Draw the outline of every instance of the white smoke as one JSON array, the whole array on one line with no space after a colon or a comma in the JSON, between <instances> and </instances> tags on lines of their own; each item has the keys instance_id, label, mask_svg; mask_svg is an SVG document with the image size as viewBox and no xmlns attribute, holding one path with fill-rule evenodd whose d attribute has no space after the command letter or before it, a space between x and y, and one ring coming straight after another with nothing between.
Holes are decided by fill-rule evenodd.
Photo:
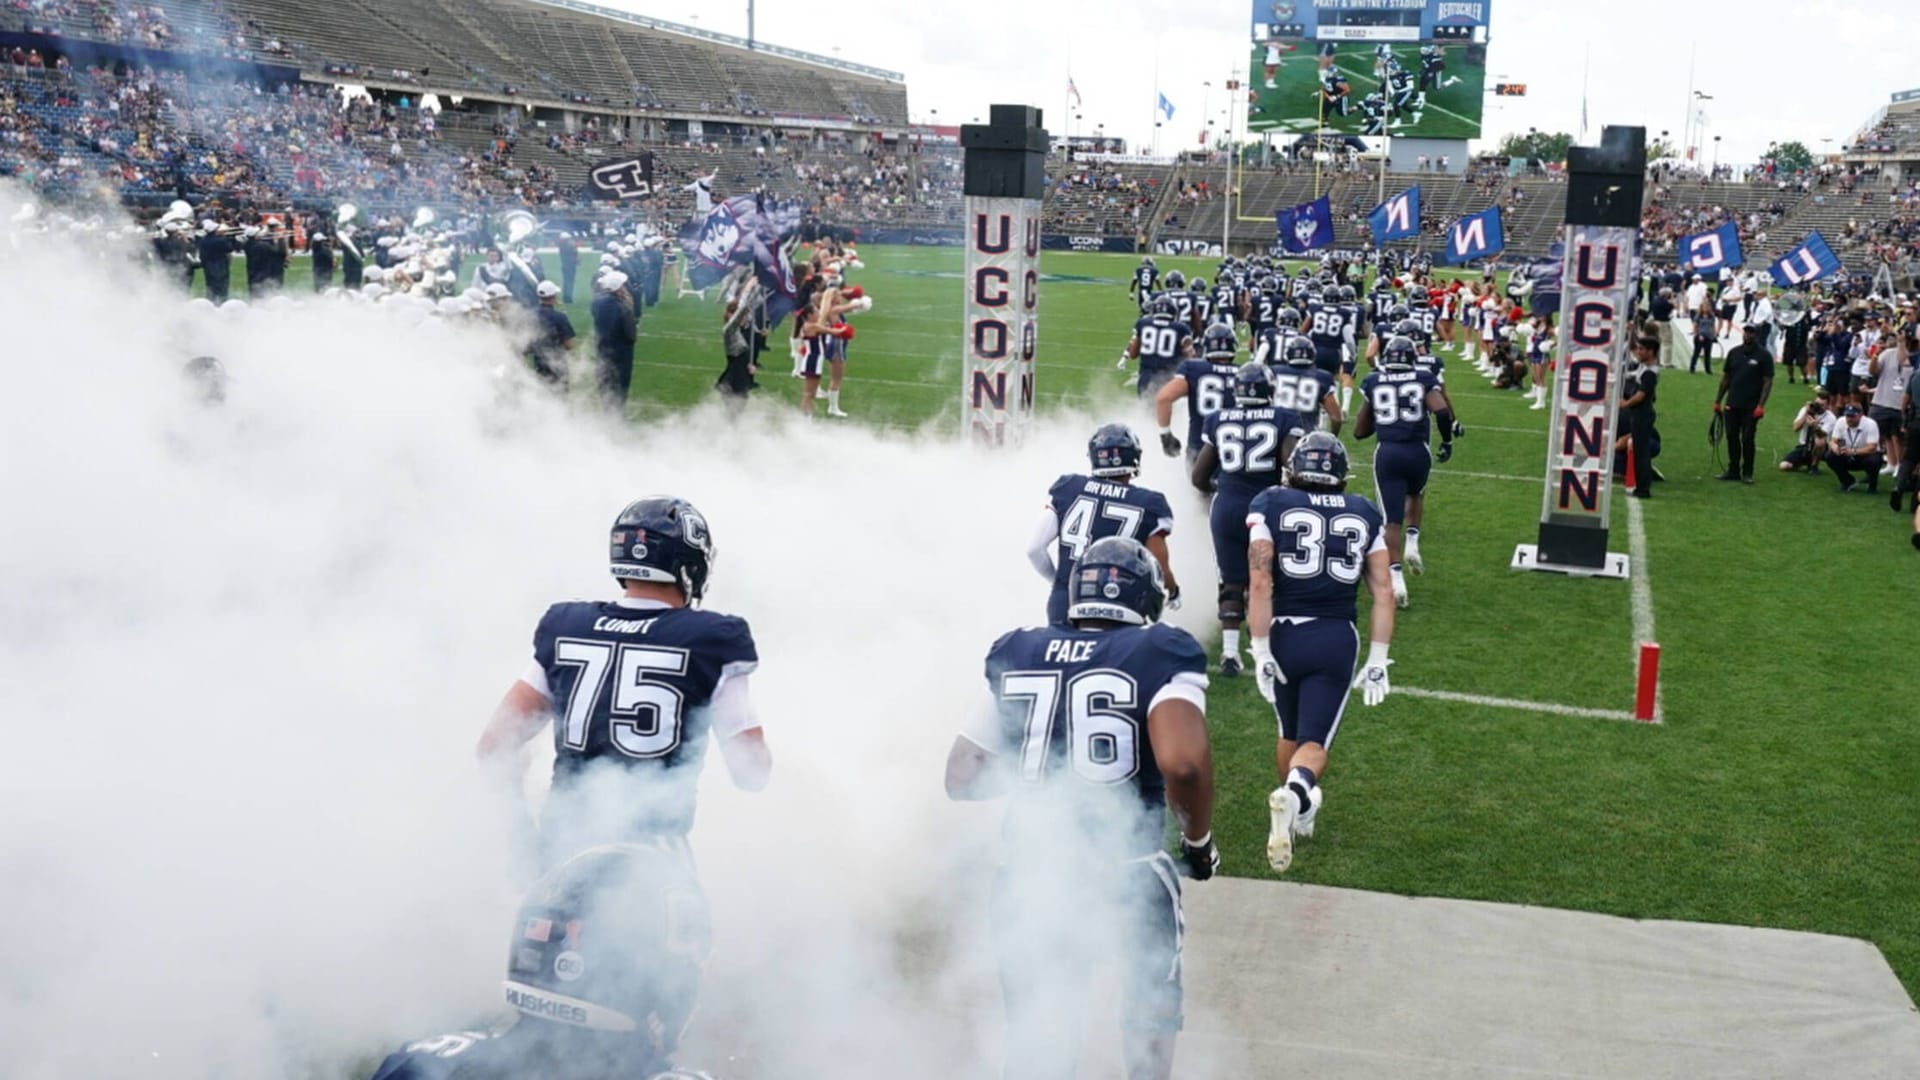
<instances>
[{"instance_id":1,"label":"white smoke","mask_svg":"<svg viewBox=\"0 0 1920 1080\"><path fill-rule=\"evenodd\" d=\"M7 508L0 538L0 710L10 733L0 772L0 1074L9 1077L338 1077L409 1039L457 1029L495 1008L516 892L498 822L485 806L471 748L497 698L524 666L534 622L553 600L610 595L603 530L631 498L666 491L692 499L710 520L721 552L708 605L750 620L763 658L753 689L776 761L773 788L748 797L709 768L693 843L715 914L718 949L692 1033L690 1065L763 1076L982 1075L995 1069L1000 1019L984 902L999 808L946 802L940 775L952 734L979 696L984 649L1008 627L1041 622L1046 591L1021 554L1053 476L1081 468L1092 415L1048 420L1018 452L976 449L942 430L909 437L790 422L774 400L731 420L716 409L617 431L533 388L501 342L376 307L311 302L239 313L199 311L125 266L19 228L0 237L0 500ZM1183 525L1173 540L1196 624L1211 611L1211 554L1198 501L1173 495ZM233 377L223 407L200 404L180 369L197 354L218 355ZM1148 481L1172 493L1186 485L1154 451ZM13 217L18 193L0 189L0 222ZM1112 414L1149 430L1132 405L1116 402ZM1111 1042L1110 1007L1089 1028Z\"/></svg>"}]
</instances>

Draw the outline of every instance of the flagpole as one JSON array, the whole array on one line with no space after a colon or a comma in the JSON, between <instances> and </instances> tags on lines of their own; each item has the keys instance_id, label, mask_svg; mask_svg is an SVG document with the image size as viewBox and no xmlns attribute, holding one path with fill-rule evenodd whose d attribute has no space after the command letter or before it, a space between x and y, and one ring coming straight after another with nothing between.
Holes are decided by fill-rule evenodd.
<instances>
[{"instance_id":1,"label":"flagpole","mask_svg":"<svg viewBox=\"0 0 1920 1080\"><path fill-rule=\"evenodd\" d=\"M1158 117L1161 111L1159 102L1161 96L1158 78L1159 44L1156 35L1153 65L1153 97L1152 108L1153 126L1150 130L1150 155L1157 155L1157 148L1159 125Z\"/></svg>"},{"instance_id":2,"label":"flagpole","mask_svg":"<svg viewBox=\"0 0 1920 1080\"><path fill-rule=\"evenodd\" d=\"M1589 41L1587 45L1583 65L1582 106L1580 140L1584 145L1589 131L1589 115L1588 111L1590 64L1591 47Z\"/></svg>"},{"instance_id":3,"label":"flagpole","mask_svg":"<svg viewBox=\"0 0 1920 1080\"><path fill-rule=\"evenodd\" d=\"M1697 57L1697 40L1690 47L1689 78L1685 112L1683 119L1683 152L1681 156L1684 162L1691 163L1691 144L1694 97L1695 64Z\"/></svg>"}]
</instances>

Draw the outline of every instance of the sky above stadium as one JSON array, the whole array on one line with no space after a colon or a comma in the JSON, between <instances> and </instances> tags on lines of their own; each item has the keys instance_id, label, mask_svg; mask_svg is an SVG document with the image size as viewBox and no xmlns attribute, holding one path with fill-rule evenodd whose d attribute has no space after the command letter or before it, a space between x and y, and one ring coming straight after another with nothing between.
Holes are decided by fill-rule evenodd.
<instances>
[{"instance_id":1,"label":"sky above stadium","mask_svg":"<svg viewBox=\"0 0 1920 1080\"><path fill-rule=\"evenodd\" d=\"M1649 0L1620 0L1587 8L1511 0L1496 5L1491 24L1488 80L1527 83L1526 98L1487 98L1485 141L1533 128L1579 132L1585 62L1590 142L1606 123L1640 124L1678 144L1687 115L1690 55L1696 59L1692 86L1708 95L1701 158L1710 161L1718 134L1721 163L1753 162L1773 140L1801 139L1816 153L1842 145L1896 91L1920 86L1920 74L1904 56L1911 21L1902 2L1808 4L1753 0L1733 8ZM758 39L906 73L915 122L962 123L983 118L990 102L1023 102L1044 108L1049 130L1082 132L1122 136L1138 148L1154 139L1156 87L1175 105L1174 117L1157 132L1160 152L1194 146L1207 119L1226 124L1227 78L1243 78L1251 14L1249 5L1136 0L1094 5L1051 0L972 0L964 4L927 4L913 0L871 0L852 8L763 0L755 13ZM746 3L710 7L687 0L599 0L652 17L745 36ZM1066 90L1069 72L1082 97L1071 109Z\"/></svg>"}]
</instances>

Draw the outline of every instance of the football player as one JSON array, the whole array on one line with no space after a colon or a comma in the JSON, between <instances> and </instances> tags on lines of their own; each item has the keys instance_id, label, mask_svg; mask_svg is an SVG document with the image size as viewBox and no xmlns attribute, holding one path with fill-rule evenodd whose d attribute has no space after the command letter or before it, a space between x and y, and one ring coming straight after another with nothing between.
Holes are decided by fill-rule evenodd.
<instances>
[{"instance_id":1,"label":"football player","mask_svg":"<svg viewBox=\"0 0 1920 1080\"><path fill-rule=\"evenodd\" d=\"M1398 301L1393 285L1391 272L1383 268L1376 277L1368 297L1370 321L1376 325L1386 324L1391 311ZM1390 256L1392 252L1382 252L1383 260Z\"/></svg>"},{"instance_id":2,"label":"football player","mask_svg":"<svg viewBox=\"0 0 1920 1080\"><path fill-rule=\"evenodd\" d=\"M1188 417L1186 451L1190 463L1200 448L1204 418L1233 403L1232 388L1236 371L1237 341L1231 329L1221 323L1207 328L1202 340L1203 359L1182 360L1173 378L1162 388L1155 401L1161 446L1167 457L1181 454L1182 444L1171 428L1173 404L1185 398Z\"/></svg>"},{"instance_id":3,"label":"football player","mask_svg":"<svg viewBox=\"0 0 1920 1080\"><path fill-rule=\"evenodd\" d=\"M1128 360L1138 360L1136 391L1141 398L1156 393L1172 376L1180 361L1192 356L1190 322L1179 318L1176 307L1169 295L1154 298L1148 314L1135 323L1132 336L1121 357L1120 366L1124 368Z\"/></svg>"},{"instance_id":4,"label":"football player","mask_svg":"<svg viewBox=\"0 0 1920 1080\"><path fill-rule=\"evenodd\" d=\"M1270 827L1267 851L1271 868L1284 873L1292 863L1294 838L1310 836L1324 797L1319 785L1351 689L1361 689L1367 706L1377 705L1389 694L1388 670L1394 615L1380 512L1366 498L1344 492L1348 471L1347 453L1337 437L1317 431L1302 438L1289 457L1288 486L1271 488L1257 497L1249 509L1252 643L1261 693L1275 706L1280 731L1274 757L1282 783L1269 795ZM1355 590L1363 578L1372 593L1370 648L1356 678L1359 641Z\"/></svg>"},{"instance_id":5,"label":"football player","mask_svg":"<svg viewBox=\"0 0 1920 1080\"><path fill-rule=\"evenodd\" d=\"M1168 271L1164 278L1165 290L1161 295L1173 305L1173 314L1183 324L1191 328L1193 311L1191 294L1187 290L1187 282L1184 274L1178 270Z\"/></svg>"},{"instance_id":6,"label":"football player","mask_svg":"<svg viewBox=\"0 0 1920 1080\"><path fill-rule=\"evenodd\" d=\"M1373 464L1376 493L1385 521L1392 597L1398 606L1407 607L1408 595L1403 572L1403 531L1411 506L1423 511L1424 490L1432 468L1429 413L1448 408L1436 372L1418 367L1416 346L1410 339L1397 335L1388 341L1379 369L1369 374L1362 383L1362 397L1354 434L1356 438L1379 437Z\"/></svg>"},{"instance_id":7,"label":"football player","mask_svg":"<svg viewBox=\"0 0 1920 1080\"><path fill-rule=\"evenodd\" d=\"M1361 100L1362 121L1361 134L1369 136L1380 136L1386 133L1389 108L1385 95L1378 91L1374 91Z\"/></svg>"},{"instance_id":8,"label":"football player","mask_svg":"<svg viewBox=\"0 0 1920 1080\"><path fill-rule=\"evenodd\" d=\"M1395 333L1414 342L1415 350L1414 367L1433 374L1439 392L1445 402L1445 407L1434 411L1433 416L1442 441L1436 459L1441 463L1447 463L1452 456L1454 438L1465 434L1465 430L1458 420L1445 385L1444 360L1421 331L1417 320L1409 319L1401 322L1395 329ZM1417 513L1418 500L1410 507L1407 525L1407 565L1417 573L1423 572L1417 545L1421 520Z\"/></svg>"},{"instance_id":9,"label":"football player","mask_svg":"<svg viewBox=\"0 0 1920 1080\"><path fill-rule=\"evenodd\" d=\"M682 845L694 816L697 777L709 742L716 742L733 782L743 790L758 791L769 782L772 759L748 692L748 678L758 665L757 649L745 620L699 608L709 582L714 549L706 519L686 500L662 496L637 500L620 513L610 530L610 571L624 594L612 600L552 604L534 630L531 662L508 690L478 742L478 755L517 804L522 769L518 748L550 723L555 751L552 787L540 819L544 853L555 859L604 842L664 837Z\"/></svg>"},{"instance_id":10,"label":"football player","mask_svg":"<svg viewBox=\"0 0 1920 1080\"><path fill-rule=\"evenodd\" d=\"M1237 331L1248 322L1247 299L1248 289L1236 283L1236 274L1216 278L1212 294L1212 308L1215 319L1226 323Z\"/></svg>"},{"instance_id":11,"label":"football player","mask_svg":"<svg viewBox=\"0 0 1920 1080\"><path fill-rule=\"evenodd\" d=\"M1115 423L1098 428L1088 443L1089 473L1062 475L1051 487L1043 517L1028 546L1028 558L1036 570L1053 584L1047 610L1049 625L1066 625L1072 567L1097 540L1118 536L1142 543L1155 557L1174 608L1179 606L1179 589L1171 570L1167 541L1175 520L1167 498L1161 493L1134 483L1140 471L1142 453L1140 441L1126 425Z\"/></svg>"},{"instance_id":12,"label":"football player","mask_svg":"<svg viewBox=\"0 0 1920 1080\"><path fill-rule=\"evenodd\" d=\"M1203 427L1202 448L1190 468L1194 487L1214 495L1210 509L1210 525L1219 573L1218 616L1223 628L1221 674L1226 677L1238 676L1243 670L1239 654L1240 631L1246 616L1247 590L1249 586L1247 512L1255 495L1282 481L1282 465L1295 442L1309 430L1308 422L1300 413L1273 405L1274 382L1272 372L1264 365L1251 363L1237 372L1234 382L1234 405L1210 416Z\"/></svg>"},{"instance_id":13,"label":"football player","mask_svg":"<svg viewBox=\"0 0 1920 1080\"><path fill-rule=\"evenodd\" d=\"M1420 47L1419 57L1421 66L1419 85L1421 96L1420 104L1424 107L1426 91L1454 85L1461 81L1460 76L1448 76L1445 72L1445 52L1439 45L1430 44Z\"/></svg>"},{"instance_id":14,"label":"football player","mask_svg":"<svg viewBox=\"0 0 1920 1080\"><path fill-rule=\"evenodd\" d=\"M1001 860L989 901L1008 1028L1004 1078L1056 1078L1076 1075L1077 1025L1061 1019L1079 1014L1092 972L1110 958L1120 961L1122 1050L1126 1075L1137 1080L1169 1078L1183 1009L1181 871L1199 881L1213 876L1219 861L1211 836L1213 773L1206 719L1206 654L1187 632L1158 622L1165 600L1158 560L1135 541L1112 536L1090 545L1071 571L1070 623L1009 632L992 645L985 660L987 691L975 717L953 743L946 766L945 791L956 801L1008 797ZM1162 848L1169 809L1181 830L1179 865Z\"/></svg>"},{"instance_id":15,"label":"football player","mask_svg":"<svg viewBox=\"0 0 1920 1080\"><path fill-rule=\"evenodd\" d=\"M1319 85L1320 116L1348 116L1351 111L1351 87L1346 75L1336 66L1328 65L1321 70Z\"/></svg>"},{"instance_id":16,"label":"football player","mask_svg":"<svg viewBox=\"0 0 1920 1080\"><path fill-rule=\"evenodd\" d=\"M1159 273L1152 256L1144 256L1129 281L1129 291L1136 299L1140 313L1145 314L1159 279Z\"/></svg>"},{"instance_id":17,"label":"football player","mask_svg":"<svg viewBox=\"0 0 1920 1080\"><path fill-rule=\"evenodd\" d=\"M1215 311L1213 296L1205 278L1195 277L1188 286L1192 307L1191 326L1193 334L1197 337L1203 335L1207 327L1213 324Z\"/></svg>"},{"instance_id":18,"label":"football player","mask_svg":"<svg viewBox=\"0 0 1920 1080\"><path fill-rule=\"evenodd\" d=\"M503 998L515 1010L510 1020L414 1042L384 1058L372 1080L604 1080L609 1077L670 1077L705 1076L673 1070L671 1058L693 1010L710 942L707 905L683 849L649 844L628 843L597 846L579 853L535 884L522 902L513 933Z\"/></svg>"},{"instance_id":19,"label":"football player","mask_svg":"<svg viewBox=\"0 0 1920 1080\"><path fill-rule=\"evenodd\" d=\"M1353 327L1337 300L1324 298L1318 301L1309 301L1304 313L1305 333L1316 349L1316 365L1336 379L1347 373L1346 365L1354 350ZM1351 375L1341 385L1341 406L1344 412L1351 395Z\"/></svg>"},{"instance_id":20,"label":"football player","mask_svg":"<svg viewBox=\"0 0 1920 1080\"><path fill-rule=\"evenodd\" d=\"M1257 341L1262 333L1274 325L1276 316L1284 302L1277 280L1269 273L1262 272L1255 280L1253 288L1246 293L1245 300L1250 342Z\"/></svg>"},{"instance_id":21,"label":"football player","mask_svg":"<svg viewBox=\"0 0 1920 1080\"><path fill-rule=\"evenodd\" d=\"M1424 102L1416 99L1415 76L1395 61L1387 74L1383 84L1391 103L1394 127L1417 126L1421 123Z\"/></svg>"},{"instance_id":22,"label":"football player","mask_svg":"<svg viewBox=\"0 0 1920 1080\"><path fill-rule=\"evenodd\" d=\"M1317 428L1338 434L1343 423L1343 412L1334 389L1334 380L1315 364L1316 352L1310 340L1296 335L1287 339L1278 350L1279 357L1266 361L1273 373L1274 390L1273 403L1279 407L1291 409L1301 415L1309 428Z\"/></svg>"},{"instance_id":23,"label":"football player","mask_svg":"<svg viewBox=\"0 0 1920 1080\"><path fill-rule=\"evenodd\" d=\"M1343 346L1339 380L1342 410L1351 398L1357 363L1358 343L1370 334L1363 305L1359 303L1357 290L1351 285L1341 283L1330 290L1330 301L1345 325L1345 342Z\"/></svg>"}]
</instances>

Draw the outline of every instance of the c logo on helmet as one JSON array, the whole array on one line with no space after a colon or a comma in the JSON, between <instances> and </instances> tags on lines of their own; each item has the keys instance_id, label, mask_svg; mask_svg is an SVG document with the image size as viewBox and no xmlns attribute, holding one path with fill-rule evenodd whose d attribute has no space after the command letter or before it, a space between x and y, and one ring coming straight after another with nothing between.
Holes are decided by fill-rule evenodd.
<instances>
[{"instance_id":1,"label":"c logo on helmet","mask_svg":"<svg viewBox=\"0 0 1920 1080\"><path fill-rule=\"evenodd\" d=\"M554 975L563 982L576 981L584 975L586 966L580 953L573 950L566 950L556 956L553 963Z\"/></svg>"}]
</instances>

